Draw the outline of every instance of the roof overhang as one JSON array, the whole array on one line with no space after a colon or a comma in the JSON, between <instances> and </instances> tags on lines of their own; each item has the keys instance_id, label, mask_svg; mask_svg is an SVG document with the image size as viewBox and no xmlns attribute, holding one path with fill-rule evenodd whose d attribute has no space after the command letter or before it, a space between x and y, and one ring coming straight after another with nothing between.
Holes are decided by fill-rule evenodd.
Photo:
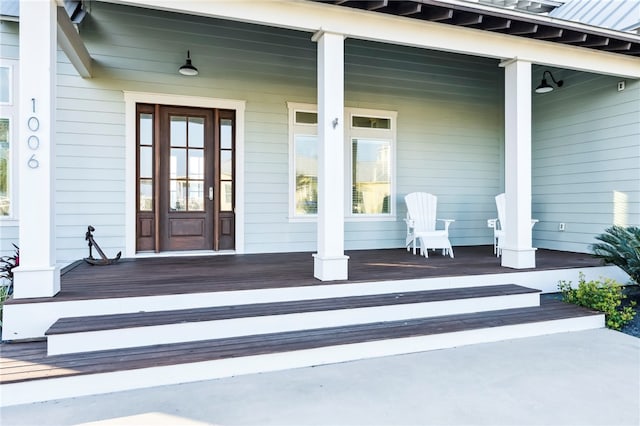
<instances>
[{"instance_id":1,"label":"roof overhang","mask_svg":"<svg viewBox=\"0 0 640 426\"><path fill-rule=\"evenodd\" d=\"M462 0L383 0L371 1L349 0L329 0L328 3L345 7L407 17L407 18L441 23L527 38L633 56L640 57L640 36L623 32L583 24L531 13ZM326 3L327 0L311 0Z\"/></svg>"},{"instance_id":2,"label":"roof overhang","mask_svg":"<svg viewBox=\"0 0 640 426\"><path fill-rule=\"evenodd\" d=\"M450 25L434 20L410 18L406 13L383 13L380 8L373 10L363 10L359 7L348 7L350 0L342 1L343 7L324 1L302 0L238 1L208 1L188 0L180 1L154 0L104 0L109 2L167 11L253 23L310 32L325 31L339 33L352 38L493 58L500 60L517 58L538 64L636 79L640 79L640 57L629 54L622 54L570 43L554 42L542 37L538 38L509 34L503 31L478 28L471 25L462 25L463 21ZM401 1L376 1L358 2L372 6L376 4L388 7L391 3L413 7L419 4L438 6L443 13L448 8L479 9L460 16L473 17L473 14L488 13L485 9L500 9L504 15L513 15L524 22L525 17L532 19L530 14L450 0L446 1L439 0ZM601 30L601 35L619 36L621 32ZM629 42L640 43L640 36L629 35ZM498 22L499 17L491 17ZM592 27L576 24L580 27ZM482 21L488 23L489 19Z\"/></svg>"}]
</instances>

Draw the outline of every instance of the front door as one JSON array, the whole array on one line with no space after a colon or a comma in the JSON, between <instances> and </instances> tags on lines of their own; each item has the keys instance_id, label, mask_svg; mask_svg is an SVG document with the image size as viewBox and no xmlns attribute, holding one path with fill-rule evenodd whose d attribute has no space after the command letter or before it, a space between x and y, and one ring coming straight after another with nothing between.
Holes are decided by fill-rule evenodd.
<instances>
[{"instance_id":1,"label":"front door","mask_svg":"<svg viewBox=\"0 0 640 426\"><path fill-rule=\"evenodd\" d=\"M137 251L221 250L234 248L235 239L234 200L234 111L154 105L138 105L138 168Z\"/></svg>"}]
</instances>

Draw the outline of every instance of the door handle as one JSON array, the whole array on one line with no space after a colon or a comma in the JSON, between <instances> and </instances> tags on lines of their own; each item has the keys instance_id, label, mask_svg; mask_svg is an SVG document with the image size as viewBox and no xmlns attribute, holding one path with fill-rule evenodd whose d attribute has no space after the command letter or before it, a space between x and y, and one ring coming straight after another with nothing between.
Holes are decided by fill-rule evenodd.
<instances>
[{"instance_id":1,"label":"door handle","mask_svg":"<svg viewBox=\"0 0 640 426\"><path fill-rule=\"evenodd\" d=\"M213 201L213 188L211 185L209 188L209 200L212 201Z\"/></svg>"}]
</instances>

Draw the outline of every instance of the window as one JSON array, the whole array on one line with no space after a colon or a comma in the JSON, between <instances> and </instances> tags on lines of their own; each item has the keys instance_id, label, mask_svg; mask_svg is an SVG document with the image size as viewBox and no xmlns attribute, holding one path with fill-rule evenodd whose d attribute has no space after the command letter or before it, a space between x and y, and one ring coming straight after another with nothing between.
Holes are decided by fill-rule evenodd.
<instances>
[{"instance_id":1,"label":"window","mask_svg":"<svg viewBox=\"0 0 640 426\"><path fill-rule=\"evenodd\" d=\"M345 130L345 141L348 154L345 159L345 184L349 186L351 195L345 214L354 218L391 216L393 212L395 126L396 112L346 108L345 113L350 125ZM294 218L312 218L317 212L318 153L317 148L317 114L315 105L289 103L291 180L290 185L290 215Z\"/></svg>"},{"instance_id":2,"label":"window","mask_svg":"<svg viewBox=\"0 0 640 426\"><path fill-rule=\"evenodd\" d=\"M3 59L3 66L0 66L0 219L12 219L17 215L16 208L17 203L15 185L16 180L15 159L17 152L15 148L15 131L14 127L18 113L18 108L14 101L17 84L15 77L17 68L17 61Z\"/></svg>"}]
</instances>

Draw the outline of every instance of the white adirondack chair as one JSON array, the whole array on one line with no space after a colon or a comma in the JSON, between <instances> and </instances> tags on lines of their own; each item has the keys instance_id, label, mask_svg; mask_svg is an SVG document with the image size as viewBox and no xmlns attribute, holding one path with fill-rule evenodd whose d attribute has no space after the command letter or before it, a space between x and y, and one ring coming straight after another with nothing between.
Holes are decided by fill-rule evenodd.
<instances>
[{"instance_id":1,"label":"white adirondack chair","mask_svg":"<svg viewBox=\"0 0 640 426\"><path fill-rule=\"evenodd\" d=\"M487 221L489 227L493 228L494 232L494 253L497 257L501 256L502 246L505 236L506 200L505 193L500 193L495 198L496 206L498 214L498 218L490 219ZM537 219L531 219L531 229L538 221Z\"/></svg>"},{"instance_id":2,"label":"white adirondack chair","mask_svg":"<svg viewBox=\"0 0 640 426\"><path fill-rule=\"evenodd\" d=\"M407 208L407 217L405 221L407 225L407 229L406 244L407 250L413 249L413 254L416 254L416 247L419 246L421 253L428 258L428 249L442 249L442 255L448 254L452 259L454 256L453 250L449 239L448 232L449 226L456 220L450 219L436 219L437 201L437 197L432 194L421 192L414 192L405 196L405 201ZM436 230L436 221L440 221L444 223L444 229Z\"/></svg>"}]
</instances>

